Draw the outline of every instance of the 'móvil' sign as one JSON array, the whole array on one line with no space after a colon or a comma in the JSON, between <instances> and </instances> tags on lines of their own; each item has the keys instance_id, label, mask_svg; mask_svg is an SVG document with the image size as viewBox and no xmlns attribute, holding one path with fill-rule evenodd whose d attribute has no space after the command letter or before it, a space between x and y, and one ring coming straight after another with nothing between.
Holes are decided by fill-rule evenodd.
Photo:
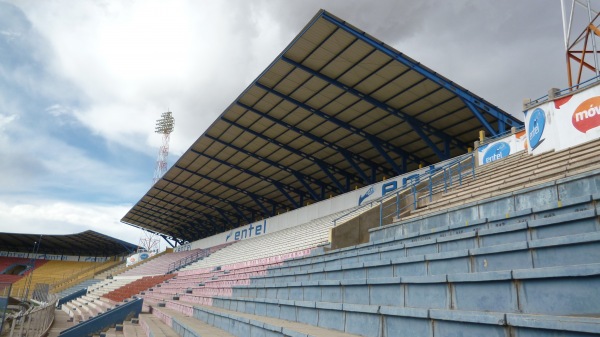
<instances>
[{"instance_id":1,"label":"'m\u00f3vil' sign","mask_svg":"<svg viewBox=\"0 0 600 337\"><path fill-rule=\"evenodd\" d=\"M575 110L572 116L572 123L575 128L581 132L585 133L591 129L595 128L600 126L600 96L596 96L586 100L579 105Z\"/></svg>"}]
</instances>

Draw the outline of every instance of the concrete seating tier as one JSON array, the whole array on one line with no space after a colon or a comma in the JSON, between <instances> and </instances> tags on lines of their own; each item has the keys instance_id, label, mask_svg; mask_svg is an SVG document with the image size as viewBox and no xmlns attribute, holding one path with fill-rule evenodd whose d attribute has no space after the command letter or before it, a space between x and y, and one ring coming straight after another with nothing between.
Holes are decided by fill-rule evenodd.
<instances>
[{"instance_id":1,"label":"concrete seating tier","mask_svg":"<svg viewBox=\"0 0 600 337\"><path fill-rule=\"evenodd\" d=\"M100 282L101 282L101 280L95 279L88 279L80 283L69 288L64 290L57 294L59 299L69 295L86 288L88 288Z\"/></svg>"},{"instance_id":2,"label":"concrete seating tier","mask_svg":"<svg viewBox=\"0 0 600 337\"><path fill-rule=\"evenodd\" d=\"M102 297L103 295L121 287L135 281L142 277L138 276L128 278L112 279L108 279L94 285L88 288L88 295L98 297Z\"/></svg>"},{"instance_id":3,"label":"concrete seating tier","mask_svg":"<svg viewBox=\"0 0 600 337\"><path fill-rule=\"evenodd\" d=\"M477 168L475 179L469 178L461 185L445 193L440 193L434 197L433 201L421 206L417 210L411 211L411 215L402 219L406 220L410 218L478 200L482 200L511 192L516 192L545 183L573 176L600 168L600 158L597 154L597 148L600 144L600 139L576 147L557 152L550 152L536 156L521 153L511 156L504 160L497 161Z\"/></svg>"},{"instance_id":4,"label":"concrete seating tier","mask_svg":"<svg viewBox=\"0 0 600 337\"><path fill-rule=\"evenodd\" d=\"M137 294L143 291L153 287L175 276L176 275L171 274L166 275L156 276L149 276L143 277L104 294L103 297L115 302L120 302Z\"/></svg>"},{"instance_id":5,"label":"concrete seating tier","mask_svg":"<svg viewBox=\"0 0 600 337\"><path fill-rule=\"evenodd\" d=\"M31 272L31 270L27 270L16 275L8 274L0 274L0 282L5 282L13 284L11 291L11 295L14 297L19 297L23 295L23 282L18 282L23 279L23 277ZM9 272L10 267L14 265L26 265L30 263L31 259L26 258L6 257L0 257L0 273ZM46 260L39 260L35 259L35 267L36 269L40 267L48 261Z\"/></svg>"},{"instance_id":6,"label":"concrete seating tier","mask_svg":"<svg viewBox=\"0 0 600 337\"><path fill-rule=\"evenodd\" d=\"M150 301L166 303L166 307L188 316L193 309L194 316L228 321L230 325L245 325L243 314L273 317L367 336L378 336L375 331L384 331L393 336L400 324L410 328L411 336L445 335L441 332L465 332L469 335L516 332L526 337L562 332L564 336L582 336L592 332L600 332L597 319L589 316L599 312L596 288L600 285L600 227L598 223L596 203L600 196L588 195L555 203L479 220L422 228L420 223L393 236L362 245L316 255L307 255L270 267L267 272L252 276L250 285L235 286L227 297L199 296L195 294L180 295L179 300L154 294ZM245 277L243 272L218 273L205 271L204 285L193 290L206 288L206 283L218 282L222 276L233 282L236 276ZM178 278L163 286L168 290L171 282L184 284L185 279ZM212 309L198 304L213 305Z\"/></svg>"},{"instance_id":7,"label":"concrete seating tier","mask_svg":"<svg viewBox=\"0 0 600 337\"><path fill-rule=\"evenodd\" d=\"M371 239L368 243L327 252L316 250L279 260L260 259L244 262L235 260L245 250L236 247L255 248L248 243L259 239L243 240L219 252L236 257L220 257L214 261L233 261L229 263L197 265L142 296L162 324L171 327L181 336L197 336L197 331L191 325L201 322L236 336L354 336L377 337L502 336L529 337L552 336L587 337L600 334L600 162L595 161L597 140L575 149L533 157L521 154L478 168L477 180L469 181L445 195L436 195L436 200L403 221L371 230ZM510 178L496 178L500 173Z\"/></svg>"},{"instance_id":8,"label":"concrete seating tier","mask_svg":"<svg viewBox=\"0 0 600 337\"><path fill-rule=\"evenodd\" d=\"M592 248L597 240L599 233L596 203L600 195L563 200L561 209L551 206L528 209L499 216L462 223L457 223L430 228L422 228L423 223L415 223L413 227L390 227L391 232L384 229L379 232L387 233L388 237L365 244L289 261L279 268L270 268L268 274L271 278L301 272L306 275L310 270L314 270L355 263L363 263L367 274L372 263L374 268L380 264L426 261L427 269L417 269L421 272L428 271L435 273L437 268L445 268L444 263L434 263L437 259L446 260L451 254L463 254L473 260L470 269L479 271L500 270L502 259L495 259L490 255L521 250L534 250L536 254L529 254L529 263L520 265L527 268L561 263L565 265L579 261L583 263L592 263L600 261ZM559 246L569 246L569 252L573 251L572 246L577 246L581 256L577 256L575 260L568 260L569 256L566 252L561 255L561 260L545 256L546 252L555 252L561 250ZM517 254L513 254L512 259L506 262L510 266ZM408 268L403 268L402 273L409 272ZM587 249L590 253L582 253ZM381 274L386 277L393 275Z\"/></svg>"},{"instance_id":9,"label":"concrete seating tier","mask_svg":"<svg viewBox=\"0 0 600 337\"><path fill-rule=\"evenodd\" d=\"M181 304L178 309L158 307L153 307L153 314L168 326L172 326L179 331L180 336L225 336L285 336L338 337L354 337L358 336L311 325L263 316L240 313L234 313L218 308L197 307ZM219 329L213 332L202 334L204 327ZM201 327L196 326L201 323Z\"/></svg>"},{"instance_id":10,"label":"concrete seating tier","mask_svg":"<svg viewBox=\"0 0 600 337\"><path fill-rule=\"evenodd\" d=\"M249 239L241 240L214 253L208 257L200 261L193 263L179 271L180 275L185 275L185 272L197 269L201 270L217 266L231 265L248 261L258 260L315 247L321 244L327 243L329 239L329 230L331 227L334 219L347 212L345 211L316 219L310 222L280 231L259 236Z\"/></svg>"},{"instance_id":11,"label":"concrete seating tier","mask_svg":"<svg viewBox=\"0 0 600 337\"><path fill-rule=\"evenodd\" d=\"M81 322L96 316L101 313L108 311L114 307L114 304L108 302L102 299L97 297L87 296L83 296L83 297L70 301L66 303L61 306L61 310L68 314L70 318L77 322Z\"/></svg>"},{"instance_id":12,"label":"concrete seating tier","mask_svg":"<svg viewBox=\"0 0 600 337\"><path fill-rule=\"evenodd\" d=\"M118 276L142 276L159 275L163 275L169 272L168 268L171 263L175 262L197 253L197 250L190 250L192 251L187 251L170 253L166 253L154 258L153 259L138 266L128 270Z\"/></svg>"},{"instance_id":13,"label":"concrete seating tier","mask_svg":"<svg viewBox=\"0 0 600 337\"><path fill-rule=\"evenodd\" d=\"M36 284L47 284L51 285L59 282L68 281L78 274L93 267L99 265L95 262L60 261L36 260L36 267L31 280L31 289L34 289ZM14 283L11 292L14 294L22 294L27 286L25 277L20 279L20 280Z\"/></svg>"}]
</instances>

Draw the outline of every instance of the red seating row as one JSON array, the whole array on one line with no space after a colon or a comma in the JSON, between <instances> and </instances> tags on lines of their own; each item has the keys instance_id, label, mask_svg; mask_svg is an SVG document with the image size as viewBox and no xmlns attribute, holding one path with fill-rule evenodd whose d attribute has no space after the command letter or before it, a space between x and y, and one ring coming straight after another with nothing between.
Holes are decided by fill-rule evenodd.
<instances>
[{"instance_id":1,"label":"red seating row","mask_svg":"<svg viewBox=\"0 0 600 337\"><path fill-rule=\"evenodd\" d=\"M112 291L102 296L108 299L116 302L120 302L150 288L151 288L161 283L174 277L176 274L167 274L169 275L150 276L144 277L137 280Z\"/></svg>"}]
</instances>

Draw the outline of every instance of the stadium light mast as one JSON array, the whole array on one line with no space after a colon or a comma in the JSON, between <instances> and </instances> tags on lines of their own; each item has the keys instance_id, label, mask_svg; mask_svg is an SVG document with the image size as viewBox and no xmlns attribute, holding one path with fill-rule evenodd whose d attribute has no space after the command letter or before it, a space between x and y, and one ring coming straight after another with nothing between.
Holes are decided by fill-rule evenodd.
<instances>
[{"instance_id":1,"label":"stadium light mast","mask_svg":"<svg viewBox=\"0 0 600 337\"><path fill-rule=\"evenodd\" d=\"M598 24L600 13L592 7L592 0L570 0L570 6L566 4L569 0L561 0L562 22L563 23L564 45L566 52L567 74L570 88L587 80L590 78L582 78L585 71L595 77L600 76L600 68L598 58L598 49L600 46L597 40L600 35L600 29ZM573 29L582 29L581 33L576 36L572 35ZM580 27L573 27L574 23L578 23Z\"/></svg>"},{"instance_id":2,"label":"stadium light mast","mask_svg":"<svg viewBox=\"0 0 600 337\"><path fill-rule=\"evenodd\" d=\"M155 183L166 173L167 169L167 163L166 161L168 156L170 135L174 129L174 120L172 112L168 111L161 114L161 118L157 120L156 125L155 132L162 135L162 144L159 150L154 174L153 183Z\"/></svg>"}]
</instances>

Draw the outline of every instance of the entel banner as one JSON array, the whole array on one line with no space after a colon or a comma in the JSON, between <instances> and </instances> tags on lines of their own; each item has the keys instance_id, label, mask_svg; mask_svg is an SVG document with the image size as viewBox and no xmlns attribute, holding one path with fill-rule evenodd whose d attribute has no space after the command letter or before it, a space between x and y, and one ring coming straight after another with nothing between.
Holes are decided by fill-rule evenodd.
<instances>
[{"instance_id":1,"label":"entel banner","mask_svg":"<svg viewBox=\"0 0 600 337\"><path fill-rule=\"evenodd\" d=\"M484 165L506 157L517 152L523 151L527 148L526 135L525 130L490 143L481 146L476 150L478 151L477 156L479 165Z\"/></svg>"},{"instance_id":2,"label":"entel banner","mask_svg":"<svg viewBox=\"0 0 600 337\"><path fill-rule=\"evenodd\" d=\"M128 257L127 258L126 262L126 266L130 266L138 263L139 262L148 258L155 255L155 253L153 252L140 252L142 253L137 253Z\"/></svg>"},{"instance_id":3,"label":"entel banner","mask_svg":"<svg viewBox=\"0 0 600 337\"><path fill-rule=\"evenodd\" d=\"M525 111L525 122L529 147L529 153L536 154L554 150L558 151L600 138L600 86L596 85L585 90L572 95L561 97L555 100Z\"/></svg>"}]
</instances>

